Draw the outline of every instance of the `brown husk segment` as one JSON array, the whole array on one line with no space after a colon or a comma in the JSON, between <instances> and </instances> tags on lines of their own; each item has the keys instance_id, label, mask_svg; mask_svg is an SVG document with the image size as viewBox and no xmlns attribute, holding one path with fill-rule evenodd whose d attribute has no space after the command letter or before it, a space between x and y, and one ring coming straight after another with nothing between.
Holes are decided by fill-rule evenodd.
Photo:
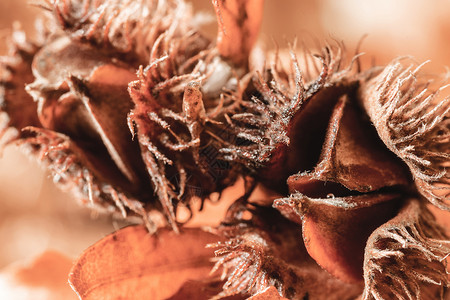
<instances>
[{"instance_id":1,"label":"brown husk segment","mask_svg":"<svg viewBox=\"0 0 450 300\"><path fill-rule=\"evenodd\" d=\"M128 71L113 65L109 64L101 66L94 70L92 75L87 81L81 80L75 77L70 77L70 84L76 94L81 100L92 122L94 127L112 160L118 168L128 184L126 188L130 193L134 193L138 197L142 197L143 189L147 189L149 182L140 154L139 146L137 141L132 141L132 136L128 128L126 120L128 114L132 107L132 103L127 92L127 85L130 80L136 77ZM124 80L120 82L120 76L121 72L126 74ZM108 82L112 73L116 79L112 82Z\"/></svg>"},{"instance_id":2,"label":"brown husk segment","mask_svg":"<svg viewBox=\"0 0 450 300\"><path fill-rule=\"evenodd\" d=\"M126 90L129 81L135 79L135 75L119 62L113 63L111 59L96 52L94 48L76 42L72 42L66 38L60 38L45 46L36 56L33 63L33 71L36 77L36 81L27 86L27 90L39 104L38 113L44 128L65 134L83 150L91 153L96 165L116 165L118 170L112 173L102 172L105 167L90 170L103 180L112 183L120 189L127 189L137 197L140 189L146 178L137 143L131 142L131 135L126 124L126 117L133 105ZM114 73L114 79L111 78Z\"/></svg>"},{"instance_id":3,"label":"brown husk segment","mask_svg":"<svg viewBox=\"0 0 450 300\"><path fill-rule=\"evenodd\" d=\"M343 95L337 103L330 119L320 158L312 174L306 176L316 180L338 183L350 190L366 193L388 187L399 186L407 186L410 180L407 170L399 160L386 149L377 136L372 127L354 102L350 100L348 95ZM290 190L296 190L295 185L289 185L294 182L288 179L288 183Z\"/></svg>"},{"instance_id":4,"label":"brown husk segment","mask_svg":"<svg viewBox=\"0 0 450 300\"><path fill-rule=\"evenodd\" d=\"M446 269L446 259L450 253L450 243L442 228L437 225L434 217L424 204L416 199L409 199L397 216L374 231L368 240L365 252L364 267L365 288L363 296L363 300L376 299L421 299L425 300L438 299L448 299L450 283Z\"/></svg>"},{"instance_id":5,"label":"brown husk segment","mask_svg":"<svg viewBox=\"0 0 450 300\"><path fill-rule=\"evenodd\" d=\"M389 65L376 77L366 83L360 90L360 99L363 106L374 125L381 139L391 151L403 160L408 166L419 192L434 205L445 210L450 210L448 202L450 198L450 177L448 165L450 157L450 97L443 98L438 95L445 86L437 89L429 88L433 81L427 81L420 76L420 67L413 63L406 67L397 59Z\"/></svg>"},{"instance_id":6,"label":"brown husk segment","mask_svg":"<svg viewBox=\"0 0 450 300\"><path fill-rule=\"evenodd\" d=\"M223 291L214 299L238 293L248 293L252 295L263 292L270 286L274 286L280 295L289 299L302 299L306 297L310 299L353 299L360 294L361 284L347 284L333 277L317 265L308 255L300 237L301 227L285 219L273 208L260 208L249 209L253 217L248 221L242 221L222 226L218 229L228 240L210 246L221 248L216 251L217 261L214 270L223 267L222 277L227 279Z\"/></svg>"},{"instance_id":7,"label":"brown husk segment","mask_svg":"<svg viewBox=\"0 0 450 300\"><path fill-rule=\"evenodd\" d=\"M55 181L72 190L80 200L110 211L120 212L124 217L131 213L141 215L150 229L154 227L144 209L144 204L137 201L149 202L153 197L147 187L150 183L145 171L137 142L133 142L126 121L126 116L132 107L132 103L127 91L128 82L136 78L127 65L98 53L92 46L72 41L66 37L59 37L42 48L33 61L33 71L36 78L34 82L27 86L27 90L38 103L38 114L43 127L27 127L27 132L31 134L31 138L22 140L21 144L31 145L32 152L45 161L53 173ZM154 203L151 208L159 207Z\"/></svg>"},{"instance_id":8,"label":"brown husk segment","mask_svg":"<svg viewBox=\"0 0 450 300\"><path fill-rule=\"evenodd\" d=\"M194 195L204 199L211 193L221 190L235 181L232 164L224 160L219 150L236 140L236 133L229 128L224 114L237 110L236 104L247 82L241 83L228 64L222 60L212 44L189 25L189 14L184 11L185 4L180 1L151 1L140 3L119 0L91 1L72 0L43 4L55 14L56 22L65 32L52 27L43 47L33 60L29 56L27 68L32 65L33 74L27 74L32 82L27 85L27 90L36 102L25 106L36 115L28 117L29 123L21 124L21 116L13 110L18 100L5 95L6 110L19 131L25 129L27 138L20 143L30 145L31 152L47 163L53 172L55 181L71 188L82 201L111 210L115 204L124 217L131 211L140 214L152 232L157 229L148 216L149 210L163 208L170 223L177 230L175 211L180 202L189 207L189 201ZM149 66L140 68L138 81L134 74L135 68L140 60ZM6 82L15 79L5 72L5 91L12 87ZM228 95L220 96L223 87L231 89ZM214 67L225 69L225 73L215 73ZM161 202L154 201L153 190ZM202 80L205 85L205 97L202 90ZM193 89L199 96L188 94ZM22 90L25 99L32 100ZM247 66L236 72L242 74ZM157 8L151 14L148 8ZM129 94L126 88L130 82ZM187 85L198 86L191 89ZM138 137L133 141L134 133Z\"/></svg>"},{"instance_id":9,"label":"brown husk segment","mask_svg":"<svg viewBox=\"0 0 450 300\"><path fill-rule=\"evenodd\" d=\"M294 194L289 198L275 201L274 206L284 212L290 208L301 217L303 238L308 254L322 267L336 277L346 282L355 283L363 281L363 264L364 250L368 237L378 227L395 216L402 201L398 194L387 194L352 196L341 198L317 199L309 198L300 194Z\"/></svg>"},{"instance_id":10,"label":"brown husk segment","mask_svg":"<svg viewBox=\"0 0 450 300\"><path fill-rule=\"evenodd\" d=\"M325 197L329 195L343 196L352 194L372 192L377 190L402 186L406 188L410 183L409 175L405 166L393 154L389 152L378 138L368 121L364 119L362 114L354 101L350 101L349 95L342 95L336 104L333 113L330 118L320 157L312 172L303 172L290 176L287 181L291 193L298 192L313 197Z\"/></svg>"}]
</instances>

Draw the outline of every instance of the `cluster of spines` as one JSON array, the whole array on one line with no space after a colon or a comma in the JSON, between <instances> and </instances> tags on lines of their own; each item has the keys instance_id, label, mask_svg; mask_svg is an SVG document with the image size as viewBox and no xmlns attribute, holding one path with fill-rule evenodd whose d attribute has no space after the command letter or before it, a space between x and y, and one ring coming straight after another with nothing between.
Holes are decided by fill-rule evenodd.
<instances>
[{"instance_id":1,"label":"cluster of spines","mask_svg":"<svg viewBox=\"0 0 450 300\"><path fill-rule=\"evenodd\" d=\"M433 215L425 206L416 199L411 199L395 218L375 230L369 238L367 243L365 257L364 268L365 288L363 296L363 300L385 300L394 298L401 299L443 299L448 296L448 291L450 284L447 271L446 260L450 253L450 243L440 227L436 223Z\"/></svg>"},{"instance_id":2,"label":"cluster of spines","mask_svg":"<svg viewBox=\"0 0 450 300\"><path fill-rule=\"evenodd\" d=\"M303 49L303 56L301 61L305 68L301 68L298 58L293 49L290 53L290 68L283 68L277 53L269 68L264 70L264 76L257 72L253 79L256 94L244 95L243 100L239 101L240 108L236 113L232 114L230 119L232 126L236 128L237 136L247 142L223 148L221 151L226 154L227 159L240 162L245 166L255 169L265 165L273 157L274 151L282 145L289 145L290 141L288 136L292 119L313 96L322 89L345 80L355 77L351 69L358 56L354 58L346 69L341 69L344 58L342 54L342 46L338 42L336 46L326 46L323 50L321 55L312 55L308 48Z\"/></svg>"},{"instance_id":3,"label":"cluster of spines","mask_svg":"<svg viewBox=\"0 0 450 300\"><path fill-rule=\"evenodd\" d=\"M41 6L53 13L59 26L72 35L72 38L91 43L106 51L113 49L116 55L129 54L125 58L136 60L135 63L147 63L151 46L163 32L170 35L179 34L186 34L186 24L190 17L189 7L183 1L173 0L141 0L137 1L131 0L58 0L54 1L43 0Z\"/></svg>"},{"instance_id":4,"label":"cluster of spines","mask_svg":"<svg viewBox=\"0 0 450 300\"><path fill-rule=\"evenodd\" d=\"M112 213L120 213L124 219L133 214L140 216L149 230L153 233L156 229L156 225L144 207L142 202L129 197L125 194L117 190L112 186L98 179L82 161L82 153L75 144L71 142L70 138L62 134L58 134L50 130L32 127L22 129L27 133L28 137L18 140L18 144L27 151L31 153L47 166L53 175L53 180L65 189L71 190L77 199L91 207L101 211L106 211Z\"/></svg>"},{"instance_id":5,"label":"cluster of spines","mask_svg":"<svg viewBox=\"0 0 450 300\"><path fill-rule=\"evenodd\" d=\"M440 98L440 93L446 86L434 90L429 87L433 82L420 80L419 73L423 65L417 66L413 64L405 67L398 59L386 67L378 76L368 83L370 85L362 89L362 103L369 115L380 137L389 149L404 161L408 166L420 193L434 205L444 210L450 210L450 192L450 175L447 163L450 158L450 97Z\"/></svg>"}]
</instances>

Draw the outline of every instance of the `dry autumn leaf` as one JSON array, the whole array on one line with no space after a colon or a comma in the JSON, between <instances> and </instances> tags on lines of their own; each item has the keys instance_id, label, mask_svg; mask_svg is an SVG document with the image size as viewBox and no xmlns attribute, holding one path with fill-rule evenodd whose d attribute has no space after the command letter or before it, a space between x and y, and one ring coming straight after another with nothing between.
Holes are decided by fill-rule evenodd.
<instances>
[{"instance_id":1,"label":"dry autumn leaf","mask_svg":"<svg viewBox=\"0 0 450 300\"><path fill-rule=\"evenodd\" d=\"M180 234L167 230L160 230L157 235L150 235L144 226L131 226L118 231L108 236L99 242L87 249L77 261L70 274L69 280L72 286L81 299L166 299L172 297L186 282L206 279L212 267L211 257L213 257L213 250L205 248L205 244L217 242L218 237L199 229L184 229Z\"/></svg>"},{"instance_id":2,"label":"dry autumn leaf","mask_svg":"<svg viewBox=\"0 0 450 300\"><path fill-rule=\"evenodd\" d=\"M206 300L210 300L214 296L218 294L222 290L223 281L218 280L204 279L205 280L193 281L188 281L173 295L166 300L183 300L187 299ZM240 300L247 299L247 297L242 295L233 295L235 296L226 297L222 299L229 300Z\"/></svg>"}]
</instances>

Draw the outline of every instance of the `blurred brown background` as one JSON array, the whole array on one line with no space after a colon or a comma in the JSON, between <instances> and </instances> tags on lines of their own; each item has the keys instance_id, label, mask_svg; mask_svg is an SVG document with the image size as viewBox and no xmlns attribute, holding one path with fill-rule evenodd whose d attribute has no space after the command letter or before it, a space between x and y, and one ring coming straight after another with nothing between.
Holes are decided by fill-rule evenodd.
<instances>
[{"instance_id":1,"label":"blurred brown background","mask_svg":"<svg viewBox=\"0 0 450 300\"><path fill-rule=\"evenodd\" d=\"M433 1L397 0L364 1L352 0L310 0L306 1L290 0L266 0L265 16L261 36L261 44L273 47L272 37L282 46L296 37L309 36L320 38L331 36L344 41L348 49L352 50L364 34L369 34L363 44L362 51L367 53L367 58L376 57L377 63L385 63L398 56L413 55L418 61L433 60L428 68L434 72L445 72L445 65L450 65L450 19L450 1ZM30 258L47 249L54 249L74 258L84 249L114 229L115 222L106 216L96 216L86 208L80 207L72 197L56 189L47 173L41 169L35 161L29 160L14 146L10 146L5 149L0 162L0 269L10 263ZM24 29L30 33L33 29L33 18L37 8L25 6L26 0L0 0L0 35L4 41L14 22L21 21ZM197 0L193 2L195 9L213 14L211 0ZM442 214L441 219L449 228L450 220L449 214ZM215 32L215 23L206 29L212 37ZM3 41L0 45L0 51L5 54L6 46ZM233 191L228 194L233 197Z\"/></svg>"}]
</instances>

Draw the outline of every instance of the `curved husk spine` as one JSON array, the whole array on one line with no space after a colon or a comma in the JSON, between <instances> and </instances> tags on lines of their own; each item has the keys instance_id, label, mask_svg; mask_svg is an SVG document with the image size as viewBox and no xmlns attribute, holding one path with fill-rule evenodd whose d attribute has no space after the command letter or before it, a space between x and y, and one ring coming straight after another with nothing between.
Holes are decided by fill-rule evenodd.
<instances>
[{"instance_id":1,"label":"curved husk spine","mask_svg":"<svg viewBox=\"0 0 450 300\"><path fill-rule=\"evenodd\" d=\"M363 296L363 300L380 299L443 299L448 296L448 288L450 284L447 271L446 260L450 253L450 243L440 227L436 224L434 216L419 200L410 199L397 216L374 231L368 240L365 252L364 269L365 288Z\"/></svg>"}]
</instances>

